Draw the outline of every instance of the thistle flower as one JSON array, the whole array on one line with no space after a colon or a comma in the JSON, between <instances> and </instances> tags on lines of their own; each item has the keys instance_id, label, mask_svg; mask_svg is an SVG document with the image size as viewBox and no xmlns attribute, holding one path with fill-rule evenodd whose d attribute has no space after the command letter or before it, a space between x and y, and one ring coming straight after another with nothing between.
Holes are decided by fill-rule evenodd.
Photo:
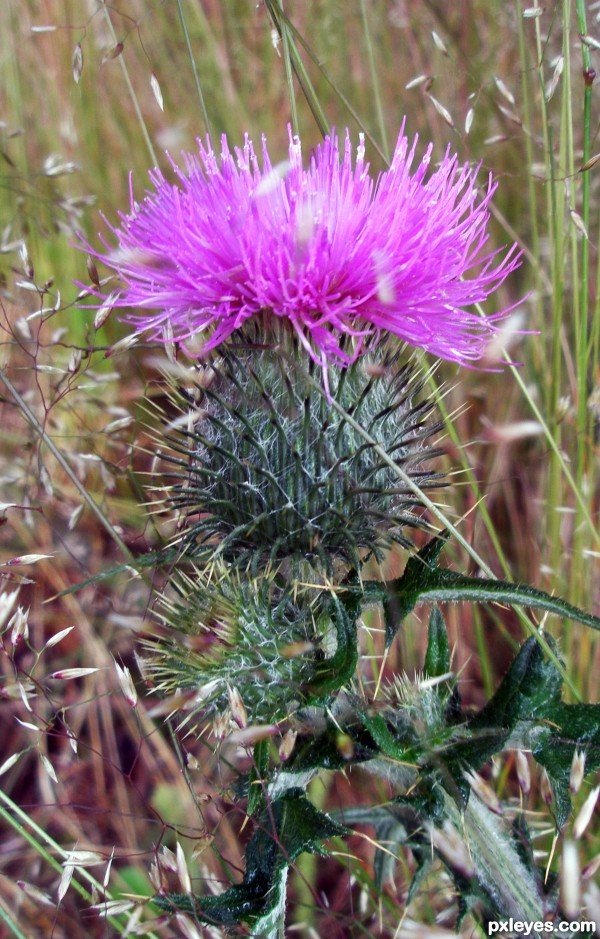
<instances>
[{"instance_id":1,"label":"thistle flower","mask_svg":"<svg viewBox=\"0 0 600 939\"><path fill-rule=\"evenodd\" d=\"M432 144L416 163L417 137L410 145L402 128L389 169L374 179L366 162L363 134L354 157L348 131L341 152L336 134L326 137L303 169L300 139L290 133L288 161L272 166L264 137L260 161L249 138L233 154L223 136L220 163L210 146L199 143L199 156L183 155L183 169L172 163L176 179L173 184L157 169L149 174L154 187L138 204L131 196L131 209L112 230L119 246L100 253L84 242L84 249L118 273L123 286L113 305L131 308L125 319L155 340L182 342L191 354L214 349L249 319L265 313L288 320L313 360L325 367L329 362L346 366L363 351L367 335L387 331L442 358L466 365L481 358L507 310L482 317L472 307L485 301L521 263L516 244L505 252L486 252L490 203L497 184L490 178L479 194L476 170L448 151L431 175Z\"/></svg>"}]
</instances>

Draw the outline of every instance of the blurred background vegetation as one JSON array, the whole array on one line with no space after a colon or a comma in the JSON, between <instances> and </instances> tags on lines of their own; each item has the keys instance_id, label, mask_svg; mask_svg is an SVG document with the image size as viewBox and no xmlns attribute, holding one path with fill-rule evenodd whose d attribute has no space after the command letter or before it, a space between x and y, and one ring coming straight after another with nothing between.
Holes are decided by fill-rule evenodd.
<instances>
[{"instance_id":1,"label":"blurred background vegetation","mask_svg":"<svg viewBox=\"0 0 600 939\"><path fill-rule=\"evenodd\" d=\"M598 110L592 72L600 46L600 3L479 0L160 0L125 0L115 5L89 0L4 0L0 36L0 362L6 381L0 382L0 564L5 598L20 588L14 603L29 611L29 643L4 640L4 737L0 764L20 754L2 775L4 832L0 852L0 916L9 935L68 937L125 934L129 912L106 925L71 886L57 909L16 884L25 880L55 900L63 848L96 851L98 866L76 868L74 880L93 893L85 872L102 883L114 847L110 884L113 895L153 893L147 871L162 846L184 845L198 894L241 870L240 828L210 749L190 738L177 741L165 721L175 702L160 702L141 687L135 709L123 695L113 660L135 669L135 638L153 629L150 573L129 568L87 584L88 580L161 545L173 526L168 515L146 513L144 485L156 482L146 402L162 403L164 390L155 347L113 348L128 332L112 314L101 324L79 293L89 279L85 255L74 248L78 230L96 245L131 199L144 193L149 169L194 148L196 138L228 136L233 145L266 134L272 159L286 156L289 123L301 133L305 155L330 127L365 133L373 173L385 168L401 123L440 159L448 147L498 180L490 248L518 241L524 252L523 266L494 299L488 312L517 304L504 341L519 370L460 372L444 364L431 388L447 421L445 466L454 484L440 496L446 512L497 575L528 582L599 611L598 449L600 410L597 174ZM404 935L398 921L451 924L457 910L444 877L424 884L406 909L411 860L404 857L383 896L373 896L373 856L362 841L350 846L355 856L301 864L293 886L290 936L327 928L329 935ZM479 704L491 693L526 630L514 613L452 609L448 614L464 700ZM589 631L556 621L546 624L561 644L573 699L597 700L600 647ZM422 665L426 611L406 625L394 648L389 666L411 674ZM510 758L490 770L501 796L516 797L515 769ZM53 848L36 832L28 844L16 828L17 805L56 842ZM194 935L188 922L146 928L137 912L139 935ZM341 800L340 780L312 794L327 806ZM387 794L356 772L353 787L371 786L373 802ZM70 679L48 677L64 668L98 668ZM476 574L472 559L457 549L451 563ZM539 849L550 851L552 826L544 816ZM586 855L600 852L598 828L587 835ZM64 640L37 655L51 636L73 625ZM544 808L537 779L528 807ZM30 554L47 556L32 563L9 563Z\"/></svg>"}]
</instances>

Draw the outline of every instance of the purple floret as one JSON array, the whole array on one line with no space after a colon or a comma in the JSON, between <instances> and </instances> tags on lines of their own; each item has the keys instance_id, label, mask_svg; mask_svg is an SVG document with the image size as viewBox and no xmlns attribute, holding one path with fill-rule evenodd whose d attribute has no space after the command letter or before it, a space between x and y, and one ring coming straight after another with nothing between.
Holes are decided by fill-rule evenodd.
<instances>
[{"instance_id":1,"label":"purple floret","mask_svg":"<svg viewBox=\"0 0 600 939\"><path fill-rule=\"evenodd\" d=\"M202 353L217 347L248 319L265 313L288 320L311 357L320 364L347 365L361 354L366 336L384 330L441 358L468 365L482 358L507 309L484 317L476 310L521 263L518 247L486 253L490 201L497 186L490 176L483 193L477 189L477 168L460 164L448 149L440 165L429 174L432 146L413 170L417 137L411 146L401 130L390 168L374 180L365 161L362 135L354 159L348 131L341 155L336 134L327 137L303 169L300 139L291 135L287 162L272 167L264 137L260 162L249 139L232 154L224 136L220 162L208 145L199 144L199 156L183 155L183 169L173 164L177 182L169 183L158 169L149 174L155 190L136 203L112 230L119 244L116 250L105 243L106 253L84 247L118 274L123 285L115 305L128 308L126 320L154 340L180 342L196 355L202 335Z\"/></svg>"}]
</instances>

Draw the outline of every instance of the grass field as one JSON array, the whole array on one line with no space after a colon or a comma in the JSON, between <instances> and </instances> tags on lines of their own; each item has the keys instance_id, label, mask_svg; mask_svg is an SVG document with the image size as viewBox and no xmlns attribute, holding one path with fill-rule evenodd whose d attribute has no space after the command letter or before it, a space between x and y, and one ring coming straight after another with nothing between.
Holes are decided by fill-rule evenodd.
<instances>
[{"instance_id":1,"label":"grass field","mask_svg":"<svg viewBox=\"0 0 600 939\"><path fill-rule=\"evenodd\" d=\"M384 170L404 116L408 137L418 133L420 152L433 140L435 161L448 147L498 180L491 237L494 247L519 242L524 262L492 301L495 310L516 304L505 338L506 355L522 366L497 372L440 366L430 384L446 424L443 462L453 484L439 496L445 513L496 576L527 582L600 614L599 442L600 438L600 267L598 255L598 105L593 73L600 51L600 2L507 0L261 0L126 0L114 5L92 0L3 0L0 35L0 622L5 629L2 662L3 745L0 754L0 935L38 939L132 935L160 937L222 934L138 905L103 917L102 900L153 895L158 879L182 882L182 861L169 853L182 845L196 893L208 892L243 871L244 817L231 800L229 775L207 745L176 733L167 719L178 703L149 694L139 674L139 639L156 631L152 573L135 567L135 559L164 545L175 524L148 486L157 484L153 433L165 393L158 345L126 343L129 332L113 310L104 320L80 292L91 281L76 233L99 246L133 194L142 197L149 171L209 135L217 148L222 133L234 144L266 134L274 161L287 153L288 124L301 134L305 154L332 128L365 133L372 171ZM407 906L413 859L402 853L384 892L374 890L373 847L357 837L330 859L301 858L292 882L287 932L291 936L444 936L456 924L456 899L441 869L434 869ZM466 704L481 705L494 690L529 628L513 611L456 607L447 612L454 658ZM558 872L561 857L538 768L528 796L519 791L514 754L506 754L489 768L490 783L507 806L524 801L544 864ZM599 701L600 643L588 628L551 618L545 625L559 643L572 700ZM326 807L386 799L385 785L355 771L350 778L313 782L313 800ZM422 666L425 614L411 619L393 646L390 665L411 675ZM578 847L582 866L600 854L600 827L592 820ZM589 917L600 922L600 892L591 879L584 881ZM482 571L460 545L448 560L474 576ZM129 668L137 684L137 703L120 678L115 663ZM480 935L467 917L462 935Z\"/></svg>"}]
</instances>

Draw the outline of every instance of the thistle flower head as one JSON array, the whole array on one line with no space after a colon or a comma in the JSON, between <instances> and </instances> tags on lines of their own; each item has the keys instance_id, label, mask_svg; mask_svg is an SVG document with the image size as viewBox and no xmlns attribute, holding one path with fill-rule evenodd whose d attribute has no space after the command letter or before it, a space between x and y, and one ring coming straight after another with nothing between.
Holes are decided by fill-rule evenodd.
<instances>
[{"instance_id":1,"label":"thistle flower head","mask_svg":"<svg viewBox=\"0 0 600 939\"><path fill-rule=\"evenodd\" d=\"M213 350L249 319L265 313L288 320L311 357L323 366L333 363L345 366L364 350L366 335L387 331L442 358L467 365L481 358L507 310L483 317L475 311L520 263L516 244L505 253L486 251L490 203L496 186L491 177L479 192L476 168L460 163L449 150L431 173L432 144L417 161L417 137L411 145L401 131L389 169L374 178L369 171L362 134L355 155L348 131L341 146L335 133L325 138L304 167L299 138L291 135L287 161L272 166L264 137L260 159L249 139L232 153L224 137L219 160L209 145L199 144L199 156L183 155L183 169L173 164L174 183L156 169L150 175L154 190L132 206L113 230L118 246L101 253L85 243L85 249L118 273L123 286L115 305L131 309L126 320L155 340L182 341L190 352Z\"/></svg>"},{"instance_id":2,"label":"thistle flower head","mask_svg":"<svg viewBox=\"0 0 600 939\"><path fill-rule=\"evenodd\" d=\"M422 384L410 366L398 364L399 353L386 352L384 346L331 376L330 399L294 356L262 344L259 348L243 347L212 358L207 379L193 408L184 400L191 418L187 427L181 418L167 437L172 449L163 455L167 462L168 502L182 514L181 529L177 538L187 556L220 556L239 567L251 562L255 569L266 562L279 564L290 559L333 574L337 565L359 569L367 556L381 557L393 542L409 547L407 529L428 526L418 509L419 497L399 478L384 457L393 459L421 490L437 484L440 477L423 463L437 453L426 445L440 425L428 419L433 403L418 400Z\"/></svg>"},{"instance_id":3,"label":"thistle flower head","mask_svg":"<svg viewBox=\"0 0 600 939\"><path fill-rule=\"evenodd\" d=\"M290 717L304 702L303 691L315 677L317 664L322 660L324 644L332 632L331 618L327 615L328 593L312 589L309 596L285 586L275 570L268 568L255 580L230 569L219 561L206 568L192 567L190 572L179 571L171 578L167 592L160 600L159 616L166 627L165 636L144 642L148 654L143 670L159 693L192 692L183 721L199 720L206 722L228 713L240 724L240 714L246 714L253 723L270 723Z\"/></svg>"}]
</instances>

